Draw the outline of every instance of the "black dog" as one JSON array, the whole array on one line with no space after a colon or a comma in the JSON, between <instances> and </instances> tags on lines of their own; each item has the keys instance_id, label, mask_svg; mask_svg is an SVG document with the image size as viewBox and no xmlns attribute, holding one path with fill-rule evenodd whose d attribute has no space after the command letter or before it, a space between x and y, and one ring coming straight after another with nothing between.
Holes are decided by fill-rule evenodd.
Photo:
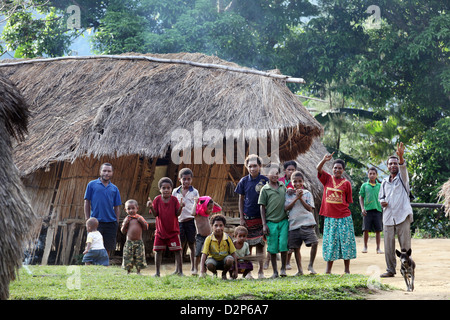
<instances>
[{"instance_id":1,"label":"black dog","mask_svg":"<svg viewBox=\"0 0 450 320\"><path fill-rule=\"evenodd\" d=\"M413 261L411 257L412 249L407 250L403 248L401 252L397 250L396 251L396 255L400 258L401 264L401 266L400 271L404 278L406 283L407 289L407 291L413 291L414 289L415 266L415 262Z\"/></svg>"}]
</instances>

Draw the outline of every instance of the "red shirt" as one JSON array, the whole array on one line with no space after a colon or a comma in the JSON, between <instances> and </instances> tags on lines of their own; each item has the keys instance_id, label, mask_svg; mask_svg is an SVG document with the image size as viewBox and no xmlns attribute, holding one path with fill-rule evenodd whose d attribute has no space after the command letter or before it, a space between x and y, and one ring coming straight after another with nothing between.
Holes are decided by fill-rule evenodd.
<instances>
[{"instance_id":1,"label":"red shirt","mask_svg":"<svg viewBox=\"0 0 450 320\"><path fill-rule=\"evenodd\" d=\"M352 197L352 188L350 182L344 178L338 179L324 171L322 171L322 174L318 174L318 178L324 186L324 190L323 195L321 206L319 214L327 217L338 218L343 218L351 215L349 208L349 204L353 202Z\"/></svg>"},{"instance_id":2,"label":"red shirt","mask_svg":"<svg viewBox=\"0 0 450 320\"><path fill-rule=\"evenodd\" d=\"M158 195L153 201L153 207L157 216L156 217L155 228L156 226L156 234L162 239L169 239L175 236L180 234L178 218L176 214L179 209L180 205L178 200L176 196L171 196L167 204L164 202L161 195Z\"/></svg>"}]
</instances>

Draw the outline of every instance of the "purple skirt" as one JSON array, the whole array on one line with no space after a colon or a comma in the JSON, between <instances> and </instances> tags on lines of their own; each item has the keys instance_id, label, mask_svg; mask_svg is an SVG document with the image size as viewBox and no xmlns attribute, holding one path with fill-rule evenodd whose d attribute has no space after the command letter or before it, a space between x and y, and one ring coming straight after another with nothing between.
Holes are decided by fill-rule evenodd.
<instances>
[{"instance_id":1,"label":"purple skirt","mask_svg":"<svg viewBox=\"0 0 450 320\"><path fill-rule=\"evenodd\" d=\"M238 273L241 274L245 272L246 270L251 271L253 270L253 266L252 262L248 261L244 261L240 262L238 260ZM234 264L233 267L230 271L233 271L234 269Z\"/></svg>"}]
</instances>

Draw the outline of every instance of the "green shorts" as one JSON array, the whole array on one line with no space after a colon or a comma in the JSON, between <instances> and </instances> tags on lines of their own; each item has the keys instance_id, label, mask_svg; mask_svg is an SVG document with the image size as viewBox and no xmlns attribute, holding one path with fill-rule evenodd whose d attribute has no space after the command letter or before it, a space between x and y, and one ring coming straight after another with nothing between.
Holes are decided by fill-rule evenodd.
<instances>
[{"instance_id":1,"label":"green shorts","mask_svg":"<svg viewBox=\"0 0 450 320\"><path fill-rule=\"evenodd\" d=\"M267 237L267 244L268 246L267 251L272 254L276 254L276 253L288 251L288 243L289 223L287 218L279 222L275 222L267 221L267 225L269 229L269 234L265 237Z\"/></svg>"}]
</instances>

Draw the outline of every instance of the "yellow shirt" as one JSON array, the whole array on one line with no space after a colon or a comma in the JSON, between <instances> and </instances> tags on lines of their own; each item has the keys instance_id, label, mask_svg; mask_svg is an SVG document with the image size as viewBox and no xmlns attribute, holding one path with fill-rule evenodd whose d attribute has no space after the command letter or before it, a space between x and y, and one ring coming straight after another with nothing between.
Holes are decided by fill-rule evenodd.
<instances>
[{"instance_id":1,"label":"yellow shirt","mask_svg":"<svg viewBox=\"0 0 450 320\"><path fill-rule=\"evenodd\" d=\"M222 239L219 244L219 242L213 234L212 234L206 238L203 246L202 253L207 254L208 258L211 257L218 261L222 261L226 256L233 254L236 250L231 238L224 232Z\"/></svg>"}]
</instances>

